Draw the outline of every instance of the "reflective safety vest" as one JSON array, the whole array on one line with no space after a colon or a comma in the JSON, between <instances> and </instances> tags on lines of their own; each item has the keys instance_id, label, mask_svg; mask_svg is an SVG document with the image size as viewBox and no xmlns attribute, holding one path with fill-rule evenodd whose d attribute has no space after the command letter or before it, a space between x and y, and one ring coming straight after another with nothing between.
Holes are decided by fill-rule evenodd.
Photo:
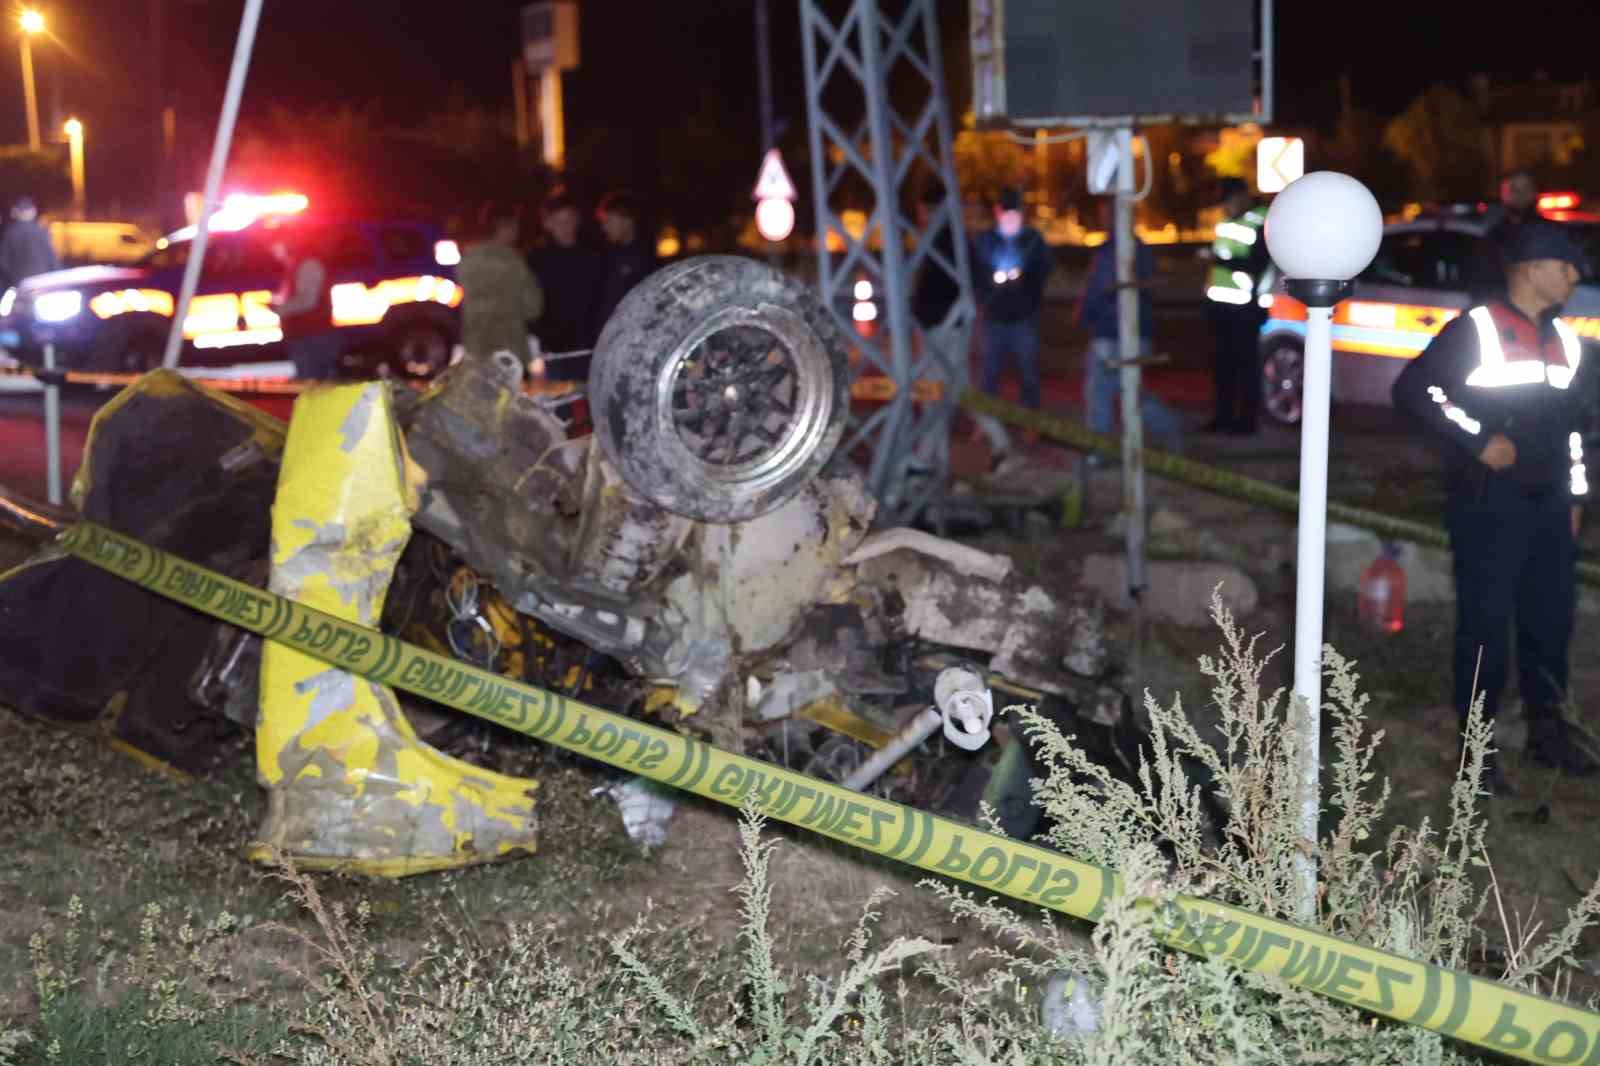
<instances>
[{"instance_id":1,"label":"reflective safety vest","mask_svg":"<svg viewBox=\"0 0 1600 1066\"><path fill-rule=\"evenodd\" d=\"M1562 392L1569 389L1581 362L1582 346L1578 335L1561 318L1552 319L1553 335L1541 341L1538 327L1514 312L1497 304L1476 306L1466 313L1476 332L1478 354L1477 363L1464 381L1469 394L1456 397L1467 409L1459 406L1437 386L1429 389L1430 397L1441 407L1446 418L1471 436L1484 435L1484 426L1470 411L1484 412L1497 405L1492 402L1505 390L1524 390L1540 386ZM1571 492L1575 497L1588 494L1582 435L1572 431L1567 440Z\"/></svg>"},{"instance_id":2,"label":"reflective safety vest","mask_svg":"<svg viewBox=\"0 0 1600 1066\"><path fill-rule=\"evenodd\" d=\"M1206 293L1209 300L1224 304L1245 305L1270 293L1276 275L1270 264L1256 277L1244 268L1256 250L1256 246L1264 237L1263 233L1267 212L1264 207L1253 207L1235 218L1217 225L1211 251L1213 264L1209 272Z\"/></svg>"}]
</instances>

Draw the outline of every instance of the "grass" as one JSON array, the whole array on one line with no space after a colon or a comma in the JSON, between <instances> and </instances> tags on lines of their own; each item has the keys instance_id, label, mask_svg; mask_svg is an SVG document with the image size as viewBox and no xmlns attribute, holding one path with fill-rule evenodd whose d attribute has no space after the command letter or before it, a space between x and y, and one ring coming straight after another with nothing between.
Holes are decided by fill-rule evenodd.
<instances>
[{"instance_id":1,"label":"grass","mask_svg":"<svg viewBox=\"0 0 1600 1066\"><path fill-rule=\"evenodd\" d=\"M1099 768L1045 721L1020 714L1042 744L1051 773L1040 785L1054 847L1121 869L1128 889L1095 928L941 882L913 882L910 872L764 821L685 800L665 848L643 855L628 842L609 803L589 797L597 777L560 756L533 754L519 771L540 778L541 853L528 860L394 882L302 874L286 861L263 871L238 858L261 812L242 742L208 782L182 783L151 774L93 742L10 716L0 717L0 842L14 858L0 873L7 908L0 927L0 1065L97 1062L476 1066L481 1063L1032 1064L1387 1062L1443 1064L1473 1060L1468 1051L1427 1032L1385 1023L1275 981L1173 953L1155 941L1147 900L1196 892L1279 916L1294 915L1296 719L1282 693L1262 687L1271 658L1216 606L1224 650L1200 663L1211 688L1207 715L1148 700L1156 737L1139 785ZM1319 925L1338 935L1451 965L1486 964L1484 946L1497 945L1495 975L1541 994L1586 995L1577 959L1600 905L1600 888L1590 890L1562 919L1538 926L1492 878L1482 806L1474 788L1487 733L1477 732L1465 773L1420 825L1379 774L1383 737L1371 730L1354 663L1330 657L1329 816L1321 844ZM1233 819L1214 825L1187 775L1205 765ZM1074 1012L1044 1012L1050 988L1075 990Z\"/></svg>"}]
</instances>

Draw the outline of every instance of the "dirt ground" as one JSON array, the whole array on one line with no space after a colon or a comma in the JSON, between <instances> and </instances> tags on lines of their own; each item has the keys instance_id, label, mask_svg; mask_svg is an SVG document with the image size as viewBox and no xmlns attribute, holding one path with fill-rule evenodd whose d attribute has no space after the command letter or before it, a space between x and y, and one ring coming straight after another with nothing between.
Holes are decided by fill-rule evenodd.
<instances>
[{"instance_id":1,"label":"dirt ground","mask_svg":"<svg viewBox=\"0 0 1600 1066\"><path fill-rule=\"evenodd\" d=\"M0 969L0 1018L27 1018L33 1009L28 940L48 923L59 923L73 894L88 904L104 951L135 951L141 914L148 903L202 918L225 910L259 922L296 917L280 886L240 857L264 813L248 738L239 737L207 780L176 782L86 739L0 712ZM395 882L327 878L329 897L373 906L372 939L393 959L418 950L433 915L445 915L488 940L517 923L536 922L561 941L615 933L645 915L697 952L707 972L736 967L739 865L737 813L686 798L670 823L668 844L647 855L627 839L612 802L589 794L604 779L560 754L532 754L520 772L539 778L540 853L526 860ZM1410 606L1402 633L1376 638L1358 626L1353 592L1329 590L1325 639L1359 663L1373 727L1385 731L1377 769L1394 784L1391 815L1397 822L1444 821L1455 757L1453 712L1449 709L1452 608ZM921 875L777 825L775 931L782 965L803 968L836 960L870 893L883 886L899 893L883 910L882 935L922 935L953 946L978 947L983 935L952 922L940 901L915 886ZM1587 831L1600 816L1600 788L1536 769L1510 750L1505 763L1518 795L1489 801L1489 853L1510 921L1553 927L1588 888L1600 866L1600 843ZM1150 505L1183 517L1191 533L1172 553L1236 564L1256 584L1260 606L1239 621L1285 649L1268 683L1287 685L1294 604L1294 519L1167 482L1151 480ZM1079 586L1086 557L1122 550L1108 528L1121 495L1115 470L1094 475L1083 524L1066 530L1047 507L1030 514L1016 529L973 536L979 547L1014 554L1022 573L1064 595ZM1441 497L1418 474L1428 459L1382 421L1336 436L1330 494L1348 502L1435 519ZM1195 659L1218 648L1214 630L1157 623L1148 626L1139 683L1163 703L1178 695L1203 718L1210 698ZM1295 434L1274 429L1251 445L1196 439L1193 454L1265 479L1292 485L1297 459ZM1572 698L1579 709L1600 705L1594 616L1583 616L1572 651ZM264 935L237 965L265 989L284 989L281 965L297 948ZM1131 620L1112 614L1113 642L1126 653L1131 648ZM1039 446L1034 459L1046 466L1066 470L1068 453ZM1600 941L1589 938L1579 957L1600 957ZM15 560L15 548L0 543L0 566Z\"/></svg>"},{"instance_id":2,"label":"dirt ground","mask_svg":"<svg viewBox=\"0 0 1600 1066\"><path fill-rule=\"evenodd\" d=\"M1323 640L1357 663L1371 729L1384 732L1374 769L1393 784L1389 826L1447 823L1449 794L1458 758L1450 660L1455 608L1449 604L1407 604L1404 630L1394 635L1376 635L1360 626L1354 589L1328 587ZM1515 795L1483 799L1489 820L1487 851L1511 927L1557 927L1600 874L1600 840L1589 831L1600 817L1600 778L1576 780L1535 766L1521 754L1522 725L1513 672L1496 737ZM1263 647L1283 647L1263 681L1266 688L1291 686L1295 596L1295 519L1165 480L1149 480L1149 507L1179 515L1190 528L1164 542L1153 537L1150 553L1225 561L1239 567L1256 584L1260 606L1238 620L1247 632L1263 634ZM1428 453L1384 415L1347 411L1345 434L1335 433L1329 497L1438 525L1445 498ZM1065 529L1042 513L1031 517L1023 534L986 534L980 541L991 550L1010 550L1035 581L1066 594L1082 580L1085 557L1123 551L1123 542L1106 531L1120 504L1120 475L1109 469L1092 475L1088 512L1079 528ZM1165 705L1177 696L1201 724L1214 710L1196 659L1218 651L1219 637L1211 628L1156 623L1148 626L1140 687ZM1195 459L1218 462L1263 480L1294 485L1299 457L1292 431L1271 429L1244 454L1236 442L1195 437ZM1580 724L1600 736L1599 614L1591 604L1580 610L1570 654L1569 700ZM1592 983L1600 974L1600 937L1591 932L1578 951ZM1075 462L1070 453L1036 445L1033 460L1063 470ZM1134 631L1130 618L1113 616L1114 643L1130 648ZM1600 521L1589 521L1582 539L1587 551L1600 543Z\"/></svg>"}]
</instances>

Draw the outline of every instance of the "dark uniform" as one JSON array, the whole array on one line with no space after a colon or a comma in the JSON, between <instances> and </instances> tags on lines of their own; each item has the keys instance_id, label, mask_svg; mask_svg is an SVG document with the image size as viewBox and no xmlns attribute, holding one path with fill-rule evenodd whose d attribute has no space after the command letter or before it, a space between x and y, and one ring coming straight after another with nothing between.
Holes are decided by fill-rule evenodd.
<instances>
[{"instance_id":1,"label":"dark uniform","mask_svg":"<svg viewBox=\"0 0 1600 1066\"><path fill-rule=\"evenodd\" d=\"M1256 432L1262 399L1260 345L1260 330L1268 315L1260 301L1270 293L1275 275L1263 236L1267 210L1257 205L1218 225L1211 248L1212 263L1206 286L1207 311L1215 339L1214 383L1216 399L1215 415L1207 429L1248 434ZM1225 191L1231 192L1238 179L1230 180Z\"/></svg>"},{"instance_id":2,"label":"dark uniform","mask_svg":"<svg viewBox=\"0 0 1600 1066\"><path fill-rule=\"evenodd\" d=\"M1574 624L1576 548L1571 510L1588 495L1576 389L1570 387L1581 356L1580 339L1551 311L1535 322L1507 303L1494 301L1473 308L1448 324L1421 355L1405 368L1391 390L1395 406L1419 419L1450 443L1448 525L1454 559L1457 605L1454 668L1456 710L1464 722L1475 695L1483 695L1485 716L1493 719L1507 679L1511 623L1515 618L1519 687L1529 719L1529 754L1538 762L1577 772L1593 769L1593 763L1572 748L1560 710L1567 682L1567 651ZM1513 251L1514 261L1550 258L1581 264L1581 254L1558 229L1553 236L1537 234ZM1495 472L1479 458L1497 433L1515 445L1515 463Z\"/></svg>"}]
</instances>

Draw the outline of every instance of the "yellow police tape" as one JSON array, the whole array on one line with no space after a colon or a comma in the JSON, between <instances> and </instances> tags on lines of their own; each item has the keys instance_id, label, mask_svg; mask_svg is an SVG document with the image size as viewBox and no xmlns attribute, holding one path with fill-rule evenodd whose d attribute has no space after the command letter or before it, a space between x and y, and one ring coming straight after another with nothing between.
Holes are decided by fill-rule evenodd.
<instances>
[{"instance_id":1,"label":"yellow police tape","mask_svg":"<svg viewBox=\"0 0 1600 1066\"><path fill-rule=\"evenodd\" d=\"M740 805L752 794L765 814L876 854L1093 922L1123 889L1114 871L742 756L458 662L210 571L92 523L81 522L63 533L58 543L71 554L170 599L384 685L401 689L650 779L727 804ZM1532 1063L1600 1065L1600 1014L1523 993L1498 983L1359 945L1307 928L1200 898L1179 897L1157 917L1158 936L1176 949L1229 962L1375 1013Z\"/></svg>"}]
</instances>

